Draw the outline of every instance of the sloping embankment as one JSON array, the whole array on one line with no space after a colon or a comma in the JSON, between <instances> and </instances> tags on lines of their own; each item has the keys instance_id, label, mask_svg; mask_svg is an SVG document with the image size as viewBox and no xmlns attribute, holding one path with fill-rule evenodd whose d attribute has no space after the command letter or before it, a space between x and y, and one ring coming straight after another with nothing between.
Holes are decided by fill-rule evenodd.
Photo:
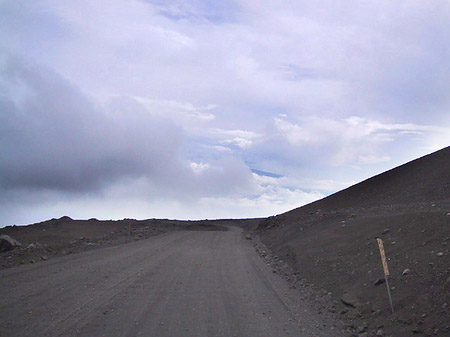
<instances>
[{"instance_id":1,"label":"sloping embankment","mask_svg":"<svg viewBox=\"0 0 450 337\"><path fill-rule=\"evenodd\" d=\"M262 222L257 230L265 244L312 285L332 293L332 300L342 303L342 316L363 333L381 327L394 336L429 335L450 336L450 148L446 148L382 174L319 201L275 217L271 217ZM390 274L389 280L396 314L391 315L385 285L379 280L383 274L376 240L377 236L383 239L389 260ZM353 299L352 306L344 305L341 300L344 295Z\"/></svg>"}]
</instances>

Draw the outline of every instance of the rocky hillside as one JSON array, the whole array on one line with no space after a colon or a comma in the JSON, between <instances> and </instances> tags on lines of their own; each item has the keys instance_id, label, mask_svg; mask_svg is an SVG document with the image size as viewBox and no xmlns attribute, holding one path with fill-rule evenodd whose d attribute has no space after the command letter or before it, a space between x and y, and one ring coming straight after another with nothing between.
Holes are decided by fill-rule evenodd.
<instances>
[{"instance_id":1,"label":"rocky hillside","mask_svg":"<svg viewBox=\"0 0 450 337\"><path fill-rule=\"evenodd\" d=\"M338 311L353 329L357 337L375 335L380 329L393 336L450 336L450 147L441 150L381 174L321 200L261 222L258 228L258 233L265 244L297 273L298 282L316 287L328 296L333 310ZM390 275L389 279L394 305L395 313L391 315L376 238L382 238L389 261ZM351 298L351 304L344 300Z\"/></svg>"}]
</instances>

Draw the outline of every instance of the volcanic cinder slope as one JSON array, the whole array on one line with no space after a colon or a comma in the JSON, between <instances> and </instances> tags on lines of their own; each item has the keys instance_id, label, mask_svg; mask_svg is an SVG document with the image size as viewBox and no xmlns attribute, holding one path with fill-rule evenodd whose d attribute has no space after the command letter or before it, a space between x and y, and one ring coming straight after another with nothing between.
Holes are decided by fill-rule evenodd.
<instances>
[{"instance_id":1,"label":"volcanic cinder slope","mask_svg":"<svg viewBox=\"0 0 450 337\"><path fill-rule=\"evenodd\" d=\"M342 317L361 330L367 325L369 330L381 326L394 336L432 335L450 336L450 146L441 150L386 172L318 201L275 217L268 218L259 225L258 232L263 242L276 254L296 271L304 281L316 288L332 293L330 300L343 306ZM395 313L391 314L387 296L386 285L376 281L384 276L376 240L377 236L384 241L390 272L389 282L391 287ZM353 306L346 307L341 301L344 293L357 298Z\"/></svg>"}]
</instances>

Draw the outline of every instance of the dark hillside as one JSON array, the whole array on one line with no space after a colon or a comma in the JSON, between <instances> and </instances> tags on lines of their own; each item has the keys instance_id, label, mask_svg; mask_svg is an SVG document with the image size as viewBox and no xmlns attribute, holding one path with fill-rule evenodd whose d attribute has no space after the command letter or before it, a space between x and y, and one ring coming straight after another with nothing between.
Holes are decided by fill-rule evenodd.
<instances>
[{"instance_id":1,"label":"dark hillside","mask_svg":"<svg viewBox=\"0 0 450 337\"><path fill-rule=\"evenodd\" d=\"M375 332L381 325L391 336L450 336L450 147L441 150L374 177L321 200L275 217L270 217L260 224L258 231L264 243L277 255L297 271L302 282L331 293L330 300L343 317L358 329L368 326L361 334ZM376 237L383 238L389 262L392 293L396 313L390 315L385 284L375 285L376 281L383 276L377 244ZM358 299L354 307L347 307L342 302L343 294L350 294Z\"/></svg>"}]
</instances>

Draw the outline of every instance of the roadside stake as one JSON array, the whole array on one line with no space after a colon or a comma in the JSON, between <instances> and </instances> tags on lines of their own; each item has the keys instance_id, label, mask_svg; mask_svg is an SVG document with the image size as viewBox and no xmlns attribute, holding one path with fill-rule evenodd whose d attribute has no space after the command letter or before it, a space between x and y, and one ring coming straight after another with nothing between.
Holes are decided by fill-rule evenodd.
<instances>
[{"instance_id":1,"label":"roadside stake","mask_svg":"<svg viewBox=\"0 0 450 337\"><path fill-rule=\"evenodd\" d=\"M388 281L389 271L384 248L383 241L379 238L377 238L377 241L379 249L382 262L387 289L390 305L392 312L393 314L394 312L394 311L392 299L389 285Z\"/></svg>"}]
</instances>

